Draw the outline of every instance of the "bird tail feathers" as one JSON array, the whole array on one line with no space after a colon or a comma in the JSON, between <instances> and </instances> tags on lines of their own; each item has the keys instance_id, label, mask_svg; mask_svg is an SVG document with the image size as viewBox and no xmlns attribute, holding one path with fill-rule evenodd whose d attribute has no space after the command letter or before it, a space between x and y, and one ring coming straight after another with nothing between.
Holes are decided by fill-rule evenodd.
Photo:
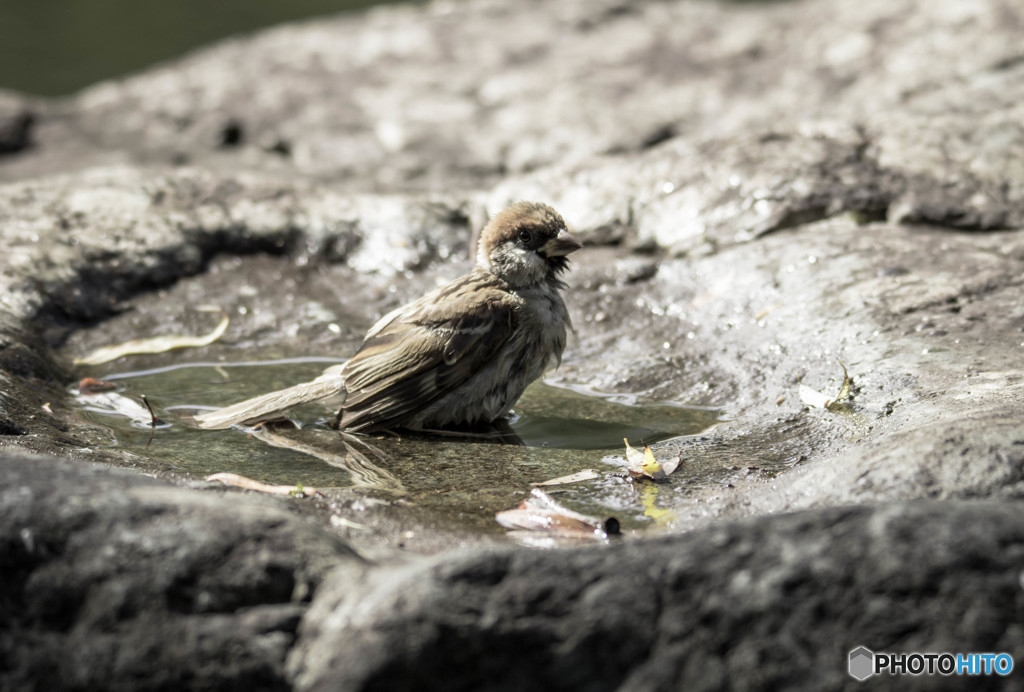
<instances>
[{"instance_id":1,"label":"bird tail feathers","mask_svg":"<svg viewBox=\"0 0 1024 692\"><path fill-rule=\"evenodd\" d=\"M224 429L238 424L249 425L283 418L283 414L292 408L316 402L328 400L344 393L344 384L339 372L340 368L330 368L322 375L311 381L262 395L219 409L196 415L195 420L198 427L206 429Z\"/></svg>"}]
</instances>

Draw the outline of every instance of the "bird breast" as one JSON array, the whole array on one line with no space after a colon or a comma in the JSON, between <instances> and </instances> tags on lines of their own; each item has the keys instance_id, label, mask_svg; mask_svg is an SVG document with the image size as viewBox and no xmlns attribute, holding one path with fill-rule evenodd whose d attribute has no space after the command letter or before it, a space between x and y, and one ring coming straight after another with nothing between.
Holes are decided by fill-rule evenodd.
<instances>
[{"instance_id":1,"label":"bird breast","mask_svg":"<svg viewBox=\"0 0 1024 692\"><path fill-rule=\"evenodd\" d=\"M508 413L528 385L547 369L559 365L566 342L567 330L570 326L568 312L555 286L542 285L511 292L516 304L516 331L494 360L463 385L434 403L415 417L412 427L430 428L470 421L489 423Z\"/></svg>"}]
</instances>

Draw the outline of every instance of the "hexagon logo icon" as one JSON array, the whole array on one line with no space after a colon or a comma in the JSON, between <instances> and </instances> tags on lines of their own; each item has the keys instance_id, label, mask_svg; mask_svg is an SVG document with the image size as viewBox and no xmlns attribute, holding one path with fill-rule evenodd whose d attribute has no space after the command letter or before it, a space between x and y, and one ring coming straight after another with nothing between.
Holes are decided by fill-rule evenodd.
<instances>
[{"instance_id":1,"label":"hexagon logo icon","mask_svg":"<svg viewBox=\"0 0 1024 692\"><path fill-rule=\"evenodd\" d=\"M849 674L858 681L862 681L874 674L874 653L865 647L861 646L849 652Z\"/></svg>"}]
</instances>

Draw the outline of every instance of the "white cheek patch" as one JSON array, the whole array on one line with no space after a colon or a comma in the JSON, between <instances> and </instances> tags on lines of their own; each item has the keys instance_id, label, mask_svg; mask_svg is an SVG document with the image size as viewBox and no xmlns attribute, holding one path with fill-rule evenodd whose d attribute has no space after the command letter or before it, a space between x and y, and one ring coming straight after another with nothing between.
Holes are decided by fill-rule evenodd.
<instances>
[{"instance_id":1,"label":"white cheek patch","mask_svg":"<svg viewBox=\"0 0 1024 692\"><path fill-rule=\"evenodd\" d=\"M491 271L515 286L521 286L530 285L541 282L547 274L547 266L545 260L535 252L512 243L506 243L495 248L490 255Z\"/></svg>"},{"instance_id":2,"label":"white cheek patch","mask_svg":"<svg viewBox=\"0 0 1024 692\"><path fill-rule=\"evenodd\" d=\"M507 244L503 244L495 248L491 255L491 259L492 263L505 265L515 262L522 262L530 252L517 245Z\"/></svg>"}]
</instances>

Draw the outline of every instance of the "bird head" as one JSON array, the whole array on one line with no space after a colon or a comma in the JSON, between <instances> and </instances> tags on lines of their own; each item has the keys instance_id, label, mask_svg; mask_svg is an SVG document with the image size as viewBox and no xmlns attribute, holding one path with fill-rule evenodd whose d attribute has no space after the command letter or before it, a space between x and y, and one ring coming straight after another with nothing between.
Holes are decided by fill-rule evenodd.
<instances>
[{"instance_id":1,"label":"bird head","mask_svg":"<svg viewBox=\"0 0 1024 692\"><path fill-rule=\"evenodd\" d=\"M477 253L477 266L498 276L514 287L521 288L555 278L568 267L568 254L582 248L582 243L568 231L562 218L551 206L534 202L519 202L509 206L493 217L481 233Z\"/></svg>"}]
</instances>

